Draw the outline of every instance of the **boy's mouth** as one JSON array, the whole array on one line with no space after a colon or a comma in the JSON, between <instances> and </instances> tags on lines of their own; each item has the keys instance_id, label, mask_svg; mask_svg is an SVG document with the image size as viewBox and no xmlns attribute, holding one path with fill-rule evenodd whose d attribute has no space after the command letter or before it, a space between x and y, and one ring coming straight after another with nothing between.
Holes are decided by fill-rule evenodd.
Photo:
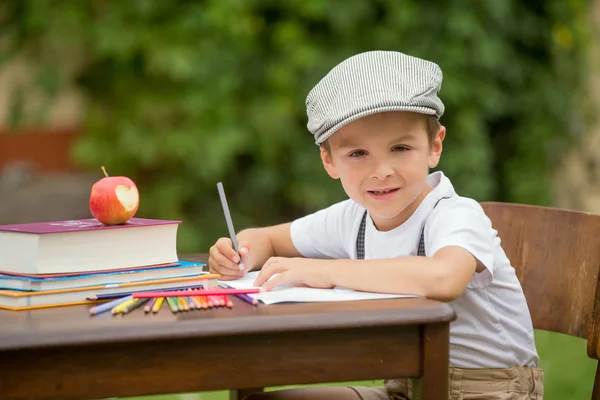
<instances>
[{"instance_id":1,"label":"boy's mouth","mask_svg":"<svg viewBox=\"0 0 600 400\"><path fill-rule=\"evenodd\" d=\"M398 188L387 188L389 189L375 190L371 190L367 191L371 194L378 195L383 195L395 192L400 189Z\"/></svg>"}]
</instances>

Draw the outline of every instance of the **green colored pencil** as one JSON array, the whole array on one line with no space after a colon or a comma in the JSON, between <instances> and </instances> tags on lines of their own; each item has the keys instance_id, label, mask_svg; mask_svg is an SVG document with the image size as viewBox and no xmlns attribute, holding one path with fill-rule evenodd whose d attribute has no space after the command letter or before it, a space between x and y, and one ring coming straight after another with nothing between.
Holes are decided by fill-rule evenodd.
<instances>
[{"instance_id":1,"label":"green colored pencil","mask_svg":"<svg viewBox=\"0 0 600 400\"><path fill-rule=\"evenodd\" d=\"M173 313L177 313L178 312L178 308L176 302L175 304L175 299L170 297L166 297L167 302L169 306L169 307Z\"/></svg>"}]
</instances>

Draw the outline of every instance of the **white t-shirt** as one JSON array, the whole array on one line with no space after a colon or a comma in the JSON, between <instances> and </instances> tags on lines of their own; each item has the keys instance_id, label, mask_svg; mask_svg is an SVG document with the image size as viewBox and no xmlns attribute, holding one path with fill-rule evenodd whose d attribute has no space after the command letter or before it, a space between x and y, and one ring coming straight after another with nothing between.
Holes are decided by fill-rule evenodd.
<instances>
[{"instance_id":1,"label":"white t-shirt","mask_svg":"<svg viewBox=\"0 0 600 400\"><path fill-rule=\"evenodd\" d=\"M454 367L483 369L502 368L511 368L515 366L537 366L539 360L534 341L534 334L530 314L521 286L493 228L479 203L472 199L458 196L448 178L441 171L429 174L428 183L433 189L406 222L391 231L378 231L370 218L366 218L365 241L365 259L393 258L416 255L424 223L425 255L430 256L445 246L461 246L475 256L486 267L482 272L474 274L461 296L450 304L458 316L450 325L450 365ZM291 238L297 250L306 258L356 258L356 238L365 209L351 200L346 200L294 221L291 225ZM435 202L444 197L449 197L440 201L434 209Z\"/></svg>"}]
</instances>

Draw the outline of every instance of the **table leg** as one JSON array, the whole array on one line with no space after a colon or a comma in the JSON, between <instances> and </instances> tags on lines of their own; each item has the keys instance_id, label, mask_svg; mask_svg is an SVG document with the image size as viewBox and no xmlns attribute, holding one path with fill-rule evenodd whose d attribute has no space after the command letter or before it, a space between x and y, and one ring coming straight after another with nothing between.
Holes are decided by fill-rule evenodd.
<instances>
[{"instance_id":1,"label":"table leg","mask_svg":"<svg viewBox=\"0 0 600 400\"><path fill-rule=\"evenodd\" d=\"M253 393L262 392L264 391L264 388L243 388L245 389L240 389L230 390L229 393L229 400L242 400L244 397L249 395Z\"/></svg>"},{"instance_id":2,"label":"table leg","mask_svg":"<svg viewBox=\"0 0 600 400\"><path fill-rule=\"evenodd\" d=\"M423 330L423 376L415 385L414 399L441 400L447 400L449 396L449 323L442 324L429 324L424 326Z\"/></svg>"}]
</instances>

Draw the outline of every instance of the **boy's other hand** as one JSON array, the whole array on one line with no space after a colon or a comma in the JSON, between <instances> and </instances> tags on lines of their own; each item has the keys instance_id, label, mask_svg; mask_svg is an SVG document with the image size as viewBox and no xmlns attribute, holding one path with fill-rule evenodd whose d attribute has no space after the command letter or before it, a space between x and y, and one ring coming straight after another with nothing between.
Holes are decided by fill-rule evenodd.
<instances>
[{"instance_id":1,"label":"boy's other hand","mask_svg":"<svg viewBox=\"0 0 600 400\"><path fill-rule=\"evenodd\" d=\"M329 288L333 287L329 272L327 260L310 259L299 257L288 258L282 257L271 257L263 266L254 283L255 286L262 286L263 290L268 291L282 284L291 283L302 284L316 288Z\"/></svg>"},{"instance_id":2,"label":"boy's other hand","mask_svg":"<svg viewBox=\"0 0 600 400\"><path fill-rule=\"evenodd\" d=\"M240 263L240 258L236 253L234 249L230 238L221 238L210 248L208 264L210 273L220 274L222 280L231 280L241 278L248 270L248 266L244 264L249 254L249 245L247 244L240 243L239 248L240 254L242 258Z\"/></svg>"}]
</instances>

